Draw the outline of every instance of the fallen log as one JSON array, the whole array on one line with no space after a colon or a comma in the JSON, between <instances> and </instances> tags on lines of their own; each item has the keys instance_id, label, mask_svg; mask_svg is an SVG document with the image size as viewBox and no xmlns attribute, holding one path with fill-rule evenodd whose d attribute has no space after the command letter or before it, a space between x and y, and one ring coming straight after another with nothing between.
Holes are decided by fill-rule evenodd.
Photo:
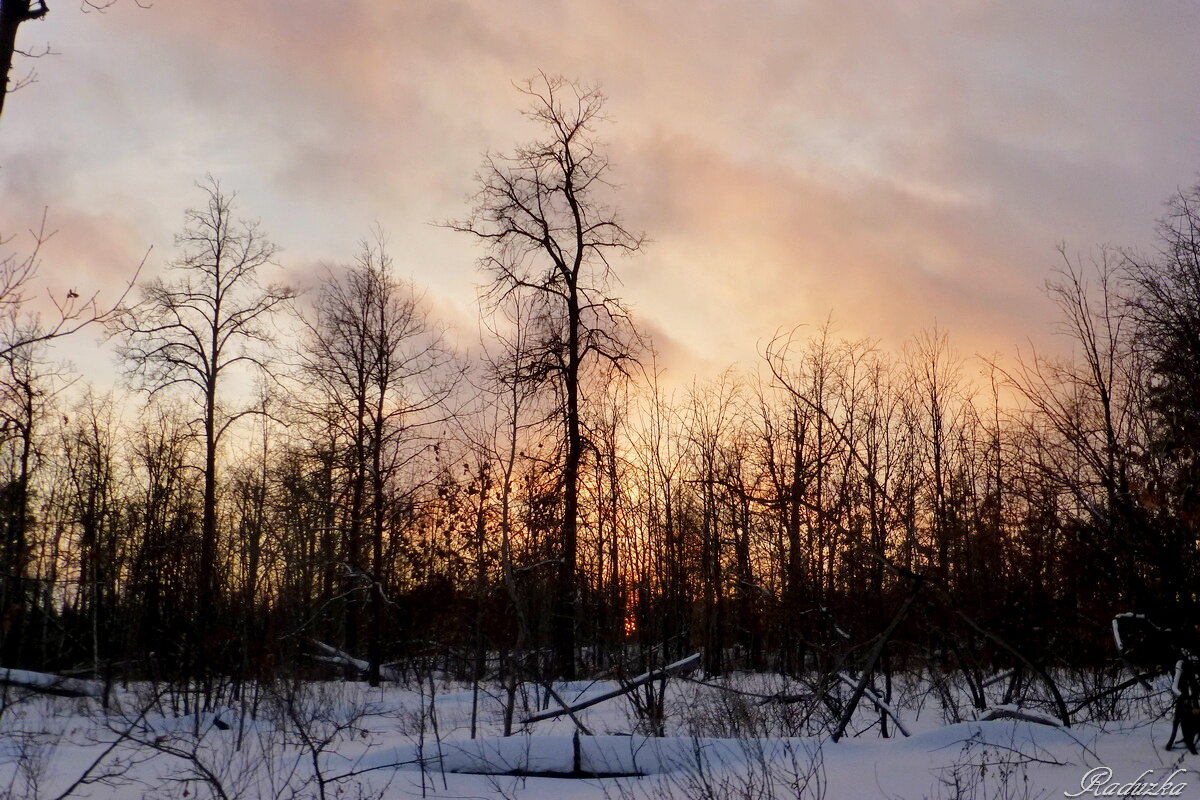
<instances>
[{"instance_id":1,"label":"fallen log","mask_svg":"<svg viewBox=\"0 0 1200 800\"><path fill-rule=\"evenodd\" d=\"M317 660L355 669L364 674L369 674L370 666L368 662L354 657L349 654L313 638L312 643L324 655L316 656ZM387 665L381 665L380 676L383 680L398 682L402 679L399 671Z\"/></svg>"},{"instance_id":2,"label":"fallen log","mask_svg":"<svg viewBox=\"0 0 1200 800\"><path fill-rule=\"evenodd\" d=\"M1063 727L1059 721L1047 716L1026 711L1018 708L1006 707L993 707L979 717L977 721L994 721L1008 719L1027 722L1054 727Z\"/></svg>"},{"instance_id":3,"label":"fallen log","mask_svg":"<svg viewBox=\"0 0 1200 800\"><path fill-rule=\"evenodd\" d=\"M659 669L650 671L634 678L618 688L570 705L541 712L522 719L521 724L527 724L574 713L610 699L626 694L635 689L650 682L675 675L692 671L700 666L701 654L695 653L685 658L667 665Z\"/></svg>"},{"instance_id":4,"label":"fallen log","mask_svg":"<svg viewBox=\"0 0 1200 800\"><path fill-rule=\"evenodd\" d=\"M16 669L0 668L0 685L7 685L39 693L68 697L100 697L102 693L102 686L96 682L65 677L53 674Z\"/></svg>"}]
</instances>

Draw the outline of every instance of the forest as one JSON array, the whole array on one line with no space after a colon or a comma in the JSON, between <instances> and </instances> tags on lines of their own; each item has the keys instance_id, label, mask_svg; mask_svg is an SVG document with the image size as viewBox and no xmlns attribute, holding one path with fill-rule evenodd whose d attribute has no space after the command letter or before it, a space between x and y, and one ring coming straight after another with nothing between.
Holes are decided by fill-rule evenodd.
<instances>
[{"instance_id":1,"label":"forest","mask_svg":"<svg viewBox=\"0 0 1200 800\"><path fill-rule=\"evenodd\" d=\"M734 670L806 671L842 657L847 643L868 638L925 582L914 614L887 652L890 666L941 659L970 672L1014 659L1001 640L1035 665L1097 669L1112 658L1111 617L1134 610L1181 631L1194 624L1200 510L1200 249L1200 188L1169 198L1153 254L1104 249L1079 259L1066 253L1047 286L1070 357L1022 354L1009 366L960 356L945 329L920 331L899 353L839 337L832 323L766 333L760 361L666 393L660 386L653 346L616 294L620 269L645 243L620 220L599 131L602 93L545 75L524 87L534 139L484 163L473 208L447 226L479 241L481 341L475 353L454 353L416 286L398 277L382 230L305 297L257 279L276 247L215 178L200 183L164 276L132 288L119 308L104 311L71 297L53 328L24 310L39 254L10 254L4 264L2 649L5 666L53 672L88 669L107 679L243 680L314 668L313 640L362 656L370 682L414 659L437 659L464 676L499 669L569 679L633 659L635 671L700 650L710 676ZM70 334L116 340L129 393L95 393L54 360L49 344L91 314L94 324Z\"/></svg>"}]
</instances>

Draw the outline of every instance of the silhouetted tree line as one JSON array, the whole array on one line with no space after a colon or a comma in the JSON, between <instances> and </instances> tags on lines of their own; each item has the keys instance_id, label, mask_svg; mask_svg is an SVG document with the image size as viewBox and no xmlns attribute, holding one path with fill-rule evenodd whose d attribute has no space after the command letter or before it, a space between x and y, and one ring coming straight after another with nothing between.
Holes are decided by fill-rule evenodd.
<instances>
[{"instance_id":1,"label":"silhouetted tree line","mask_svg":"<svg viewBox=\"0 0 1200 800\"><path fill-rule=\"evenodd\" d=\"M215 181L202 185L204 205L188 213L171 269L105 322L142 403L81 389L54 363L18 300L7 303L0 358L0 657L4 666L115 677L251 681L283 670L318 676L336 670L373 681L435 662L465 675L551 676L662 664L700 648L709 673L748 668L799 673L847 665L917 595L882 657L888 666L938 664L979 676L989 669L1103 666L1111 661L1110 619L1129 609L1179 628L1196 625L1200 474L1200 185L1171 199L1153 253L1102 250L1085 262L1067 255L1048 286L1071 356L1019 355L1008 362L966 362L941 329L920 333L898 352L837 336L829 326L780 334L766 347L760 364L671 392L662 389L653 351L613 292L619 256L637 252L644 239L620 222L597 129L604 98L598 91L544 75L525 89L542 138L483 164L474 211L447 227L479 238L487 283L481 297L482 342L455 353L417 288L395 275L382 234L369 239L353 262L330 266L306 295L260 282L276 249ZM330 659L314 640L367 663Z\"/></svg>"}]
</instances>

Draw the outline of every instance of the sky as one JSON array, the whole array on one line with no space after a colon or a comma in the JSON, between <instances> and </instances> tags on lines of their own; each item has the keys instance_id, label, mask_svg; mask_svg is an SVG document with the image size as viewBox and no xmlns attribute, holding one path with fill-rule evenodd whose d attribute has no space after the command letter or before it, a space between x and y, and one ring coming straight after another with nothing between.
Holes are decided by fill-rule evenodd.
<instances>
[{"instance_id":1,"label":"sky","mask_svg":"<svg viewBox=\"0 0 1200 800\"><path fill-rule=\"evenodd\" d=\"M428 289L430 303L468 338L475 335L478 244L434 223L466 215L482 152L504 152L536 135L513 84L542 70L602 86L612 122L604 129L625 222L652 240L641 254L615 264L624 296L675 377L712 374L734 361L749 365L775 331L833 320L839 333L895 347L921 329L939 325L965 354L1003 352L1050 335L1053 310L1040 289L1058 260L1057 244L1084 258L1100 243L1148 248L1165 198L1195 182L1200 165L1200 3L1177 0L832 1L598 0L155 0L149 8L120 0L102 14L65 2L21 29L21 47L49 45L58 55L17 63L16 74L36 70L36 82L11 95L0 123L0 231L15 249L46 207L55 236L43 249L42 286L114 297L150 247L144 278L169 263L185 209L203 201L194 183L212 173L280 247L280 273L291 284L309 285L322 263L348 261L375 224L386 231L398 271ZM87 334L64 349L86 375L112 369Z\"/></svg>"}]
</instances>

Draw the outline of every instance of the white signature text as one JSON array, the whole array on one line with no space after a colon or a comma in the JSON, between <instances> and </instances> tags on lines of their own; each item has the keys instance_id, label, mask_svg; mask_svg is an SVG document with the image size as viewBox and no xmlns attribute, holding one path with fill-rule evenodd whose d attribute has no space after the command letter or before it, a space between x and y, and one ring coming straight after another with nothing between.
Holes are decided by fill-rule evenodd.
<instances>
[{"instance_id":1,"label":"white signature text","mask_svg":"<svg viewBox=\"0 0 1200 800\"><path fill-rule=\"evenodd\" d=\"M1182 781L1175 782L1174 778L1187 770L1177 769L1161 781L1153 778L1154 769L1145 770L1132 781L1124 782L1113 779L1113 769L1103 766L1090 769L1080 781L1080 790L1073 792L1063 792L1067 798L1077 798L1082 796L1130 798L1135 797L1180 797L1188 784Z\"/></svg>"}]
</instances>

